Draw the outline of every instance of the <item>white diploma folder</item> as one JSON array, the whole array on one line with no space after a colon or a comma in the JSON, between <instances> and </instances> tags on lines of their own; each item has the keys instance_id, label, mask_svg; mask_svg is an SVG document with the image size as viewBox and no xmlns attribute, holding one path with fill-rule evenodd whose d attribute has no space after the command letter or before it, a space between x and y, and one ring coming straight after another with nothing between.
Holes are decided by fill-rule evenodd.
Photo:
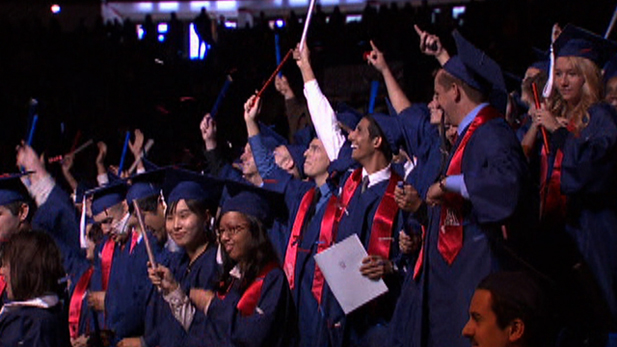
<instances>
[{"instance_id":1,"label":"white diploma folder","mask_svg":"<svg viewBox=\"0 0 617 347\"><path fill-rule=\"evenodd\" d=\"M315 260L334 295L345 314L348 314L366 303L388 291L387 287L382 279L375 281L368 278L362 275L359 269L362 264L362 260L368 255L357 235L353 234L342 241L319 253L314 256Z\"/></svg>"}]
</instances>

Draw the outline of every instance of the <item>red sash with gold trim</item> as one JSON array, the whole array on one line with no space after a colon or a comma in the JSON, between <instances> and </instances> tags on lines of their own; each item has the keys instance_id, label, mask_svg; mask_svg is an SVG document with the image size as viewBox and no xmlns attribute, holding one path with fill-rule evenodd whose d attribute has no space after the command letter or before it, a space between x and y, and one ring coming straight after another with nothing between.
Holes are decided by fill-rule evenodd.
<instances>
[{"instance_id":1,"label":"red sash with gold trim","mask_svg":"<svg viewBox=\"0 0 617 347\"><path fill-rule=\"evenodd\" d=\"M441 208L441 212L439 224L438 250L450 266L462 248L463 242L463 211L464 198L458 194L450 193L445 194L445 201ZM475 130L482 125L491 120L501 115L489 106L482 109L471 123L454 154L447 169L447 176L462 174L462 160L466 146Z\"/></svg>"},{"instance_id":2,"label":"red sash with gold trim","mask_svg":"<svg viewBox=\"0 0 617 347\"><path fill-rule=\"evenodd\" d=\"M81 316L82 306L83 300L91 278L93 272L93 268L91 266L81 277L77 283L74 290L73 294L70 300L69 309L69 317L68 317L70 336L72 338L76 338L78 335L78 329Z\"/></svg>"},{"instance_id":3,"label":"red sash with gold trim","mask_svg":"<svg viewBox=\"0 0 617 347\"><path fill-rule=\"evenodd\" d=\"M260 298L264 279L272 270L278 267L278 265L275 261L266 265L261 271L256 279L251 283L242 296L239 301L236 307L243 316L249 316L253 314L257 306L257 304Z\"/></svg>"}]
</instances>

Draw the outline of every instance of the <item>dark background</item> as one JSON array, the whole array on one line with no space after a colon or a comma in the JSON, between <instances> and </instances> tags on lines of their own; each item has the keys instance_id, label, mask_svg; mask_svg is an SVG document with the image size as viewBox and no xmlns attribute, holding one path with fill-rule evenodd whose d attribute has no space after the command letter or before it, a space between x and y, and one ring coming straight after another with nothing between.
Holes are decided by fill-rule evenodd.
<instances>
[{"instance_id":1,"label":"dark background","mask_svg":"<svg viewBox=\"0 0 617 347\"><path fill-rule=\"evenodd\" d=\"M202 145L198 127L201 116L211 108L227 73L233 74L234 82L219 112L219 139L221 143L229 141L235 149L242 147L246 138L242 117L242 105L255 89L259 89L275 67L274 33L267 24L268 14L256 19L256 25L249 29L219 29L219 38L204 61L189 61L173 42L137 41L134 23L122 25L87 19L99 1L66 0L63 4L83 5L84 17L79 19L79 10L73 12L72 25L67 25L58 17L47 13L51 2L39 0L19 1L0 15L0 136L1 172L15 172L15 147L27 134L29 128L28 105L32 96L39 101L39 121L32 147L50 157L68 152L79 132L79 144L89 139L106 141L109 148L107 164L118 164L125 131L139 128L156 142L149 157L158 165L197 161ZM454 52L449 34L455 28L502 65L503 70L519 76L535 58L532 47L548 49L552 23L572 23L603 35L607 28L616 5L615 1L586 1L490 0L465 3L466 12L462 18L452 19L452 5L440 5L441 13L435 15L431 2L419 7L385 2L366 10L362 22L346 24L334 15L326 25L325 18L331 11L314 16L308 40L314 66L325 94L335 101L342 101L363 110L368 102L370 79L380 79L362 60L362 52L369 50L368 39L375 40L392 64L410 100L428 102L432 94L432 72L437 66L433 59L420 55L413 23L440 36L450 51ZM285 135L287 130L282 97L271 86L265 94L262 119ZM96 146L92 146L77 158L75 172L79 179L94 179ZM298 41L303 27L291 15L285 28L279 29L283 54ZM295 64L292 60L283 68L298 96L302 96L302 82ZM50 170L56 173L58 164L50 164ZM386 95L382 85L381 96ZM512 88L518 83L513 79Z\"/></svg>"}]
</instances>

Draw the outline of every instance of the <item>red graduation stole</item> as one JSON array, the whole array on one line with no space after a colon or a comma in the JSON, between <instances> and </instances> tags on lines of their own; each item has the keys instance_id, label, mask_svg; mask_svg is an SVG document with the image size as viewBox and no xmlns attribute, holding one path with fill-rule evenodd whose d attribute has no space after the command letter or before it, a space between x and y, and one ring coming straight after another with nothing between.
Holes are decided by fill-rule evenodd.
<instances>
[{"instance_id":1,"label":"red graduation stole","mask_svg":"<svg viewBox=\"0 0 617 347\"><path fill-rule=\"evenodd\" d=\"M413 278L416 281L422 269L424 254L424 242L426 234L426 230L424 226L423 225L421 226L422 232L422 240L423 244L421 245L419 254L416 263L414 267Z\"/></svg>"},{"instance_id":2,"label":"red graduation stole","mask_svg":"<svg viewBox=\"0 0 617 347\"><path fill-rule=\"evenodd\" d=\"M133 228L131 231L131 242L129 252L131 255L133 251L135 246L139 243L140 237L140 233L139 233Z\"/></svg>"},{"instance_id":3,"label":"red graduation stole","mask_svg":"<svg viewBox=\"0 0 617 347\"><path fill-rule=\"evenodd\" d=\"M73 294L70 300L69 309L69 317L68 317L70 336L72 338L76 338L78 335L78 331L79 323L81 315L82 303L91 278L93 272L93 268L91 266L81 277L77 283L74 290Z\"/></svg>"},{"instance_id":4,"label":"red graduation stole","mask_svg":"<svg viewBox=\"0 0 617 347\"><path fill-rule=\"evenodd\" d=\"M558 219L562 220L566 215L566 196L561 193L560 184L561 186L561 166L563 158L563 153L560 149L556 149L552 172L550 177L547 177L548 173L548 154L543 144L542 145L540 163L540 172L541 182L540 186L541 204L541 218L548 217L552 219Z\"/></svg>"},{"instance_id":5,"label":"red graduation stole","mask_svg":"<svg viewBox=\"0 0 617 347\"><path fill-rule=\"evenodd\" d=\"M446 193L444 204L442 205L439 224L438 250L450 266L462 248L463 242L463 215L462 211L464 202L464 198L458 194ZM466 146L475 130L482 125L491 120L500 116L497 111L490 107L486 107L482 109L471 123L454 154L448 167L446 176L462 174L462 160Z\"/></svg>"},{"instance_id":6,"label":"red graduation stole","mask_svg":"<svg viewBox=\"0 0 617 347\"><path fill-rule=\"evenodd\" d=\"M3 295L6 288L7 283L6 282L4 276L0 276L0 298Z\"/></svg>"},{"instance_id":7,"label":"red graduation stole","mask_svg":"<svg viewBox=\"0 0 617 347\"><path fill-rule=\"evenodd\" d=\"M250 285L243 294L238 303L236 307L240 313L244 316L249 316L253 314L257 306L260 297L264 278L275 268L279 265L275 262L271 262L264 267L261 271L256 279Z\"/></svg>"},{"instance_id":8,"label":"red graduation stole","mask_svg":"<svg viewBox=\"0 0 617 347\"><path fill-rule=\"evenodd\" d=\"M301 235L302 227L304 224L306 215L309 209L316 192L316 188L312 188L304 194L302 199L292 228L292 232L290 236L284 261L284 266L283 268L289 283L290 289L293 290L295 286L295 270L298 248Z\"/></svg>"},{"instance_id":9,"label":"red graduation stole","mask_svg":"<svg viewBox=\"0 0 617 347\"><path fill-rule=\"evenodd\" d=\"M113 239L109 238L104 245L101 254L101 260L102 282L102 290L106 291L108 287L108 282L109 280L112 263L115 247L115 243Z\"/></svg>"},{"instance_id":10,"label":"red graduation stole","mask_svg":"<svg viewBox=\"0 0 617 347\"><path fill-rule=\"evenodd\" d=\"M398 181L403 180L400 176L392 171L386 191L379 204L373 220L368 250L367 251L369 255L377 255L387 259L389 258L392 235L392 225L398 211L398 206L394 200L394 190ZM354 193L361 183L362 173L362 168L357 168L351 175L344 186L341 199L341 212L339 212L338 220L342 219L343 211L345 211Z\"/></svg>"},{"instance_id":11,"label":"red graduation stole","mask_svg":"<svg viewBox=\"0 0 617 347\"><path fill-rule=\"evenodd\" d=\"M340 211L337 206L337 197L333 195L330 198L327 203L325 213L321 225L319 241L317 251L319 253L330 247L334 243L335 235L338 226L337 215ZM323 274L315 262L315 267L312 286L312 292L319 305L321 305L323 289L325 281Z\"/></svg>"}]
</instances>

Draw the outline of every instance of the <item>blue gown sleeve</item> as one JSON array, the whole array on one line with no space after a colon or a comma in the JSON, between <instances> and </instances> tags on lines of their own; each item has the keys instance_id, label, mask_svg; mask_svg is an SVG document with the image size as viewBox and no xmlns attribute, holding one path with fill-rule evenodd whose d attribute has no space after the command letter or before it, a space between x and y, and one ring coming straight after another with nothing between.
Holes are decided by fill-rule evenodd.
<instances>
[{"instance_id":1,"label":"blue gown sleeve","mask_svg":"<svg viewBox=\"0 0 617 347\"><path fill-rule=\"evenodd\" d=\"M282 269L274 269L265 277L261 293L256 310L252 315L243 317L236 308L237 302L241 299L239 295L228 296L224 300L214 299L209 308L207 314L209 320L207 324L214 324L219 334L229 333L230 345L237 346L280 346L296 346L297 328L294 307L287 281Z\"/></svg>"},{"instance_id":2,"label":"blue gown sleeve","mask_svg":"<svg viewBox=\"0 0 617 347\"><path fill-rule=\"evenodd\" d=\"M563 155L561 174L561 187L564 194L609 194L615 192L615 176L617 169L617 113L610 105L601 103L593 106L589 109L589 124L577 135L573 134L562 128L554 133L557 144L561 135L563 143L562 151Z\"/></svg>"},{"instance_id":3,"label":"blue gown sleeve","mask_svg":"<svg viewBox=\"0 0 617 347\"><path fill-rule=\"evenodd\" d=\"M61 241L63 245L73 249L80 249L79 238L79 225L76 211L67 193L65 192L56 184L52 190L46 202L39 206L33 218L32 224L37 228L47 231L56 240Z\"/></svg>"},{"instance_id":4,"label":"blue gown sleeve","mask_svg":"<svg viewBox=\"0 0 617 347\"><path fill-rule=\"evenodd\" d=\"M525 183L529 182L529 173L522 149L514 133L504 119L497 118L478 128L469 140L463 156L463 170L465 182L473 209L473 213L479 223L500 223L513 215L517 209L520 199L525 193Z\"/></svg>"}]
</instances>

